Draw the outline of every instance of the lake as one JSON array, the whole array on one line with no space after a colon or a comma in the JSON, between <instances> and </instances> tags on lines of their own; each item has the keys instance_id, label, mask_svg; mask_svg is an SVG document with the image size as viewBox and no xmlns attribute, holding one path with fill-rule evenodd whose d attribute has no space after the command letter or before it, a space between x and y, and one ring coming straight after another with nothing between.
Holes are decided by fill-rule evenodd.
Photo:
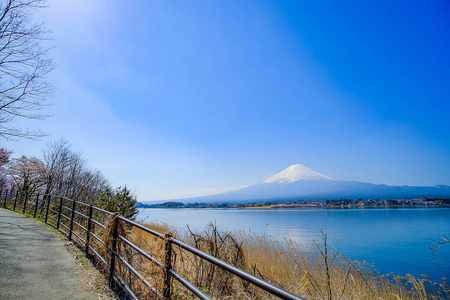
<instances>
[{"instance_id":1,"label":"lake","mask_svg":"<svg viewBox=\"0 0 450 300\"><path fill-rule=\"evenodd\" d=\"M309 244L314 240L320 241L319 235L321 230L328 234L329 242L333 243L340 239L336 247L344 256L354 260L365 261L374 265L377 270L384 274L391 273L405 275L409 273L415 276L428 275L433 281L442 282L442 278L450 276L450 243L441 247L434 255L428 247L434 243L429 238L439 239L438 234L445 234L450 237L450 209L440 208L369 208L365 209L142 209L137 220L164 222L172 226L181 228L189 225L192 230L203 230L210 221L215 222L220 230L250 230L255 233L270 235L275 240L281 241L285 238Z\"/></svg>"}]
</instances>

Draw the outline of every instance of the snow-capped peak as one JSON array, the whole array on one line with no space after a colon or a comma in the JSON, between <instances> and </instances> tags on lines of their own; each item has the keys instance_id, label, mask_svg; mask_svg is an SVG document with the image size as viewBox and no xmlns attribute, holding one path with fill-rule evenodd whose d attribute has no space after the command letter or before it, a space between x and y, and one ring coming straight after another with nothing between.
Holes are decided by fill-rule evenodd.
<instances>
[{"instance_id":1,"label":"snow-capped peak","mask_svg":"<svg viewBox=\"0 0 450 300\"><path fill-rule=\"evenodd\" d=\"M265 180L263 183L270 183L274 182L281 183L288 183L300 180L314 180L331 181L335 181L336 179L323 175L307 167L300 164L295 164L297 165L292 165L286 169L279 173Z\"/></svg>"}]
</instances>

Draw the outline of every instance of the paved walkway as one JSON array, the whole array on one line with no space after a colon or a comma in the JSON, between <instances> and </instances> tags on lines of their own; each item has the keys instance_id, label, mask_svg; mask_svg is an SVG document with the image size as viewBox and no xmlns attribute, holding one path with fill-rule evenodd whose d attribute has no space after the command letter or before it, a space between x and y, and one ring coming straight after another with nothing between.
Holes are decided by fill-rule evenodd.
<instances>
[{"instance_id":1,"label":"paved walkway","mask_svg":"<svg viewBox=\"0 0 450 300\"><path fill-rule=\"evenodd\" d=\"M0 300L13 299L99 299L95 294L85 291L81 288L82 272L81 267L76 265L74 257L66 249L63 241L45 225L16 213L0 208Z\"/></svg>"}]
</instances>

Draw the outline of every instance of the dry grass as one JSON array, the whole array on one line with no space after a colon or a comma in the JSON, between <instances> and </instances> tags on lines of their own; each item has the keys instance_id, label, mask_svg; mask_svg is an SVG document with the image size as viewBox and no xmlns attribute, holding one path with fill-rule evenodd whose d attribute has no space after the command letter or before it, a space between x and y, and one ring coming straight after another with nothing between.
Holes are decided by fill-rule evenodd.
<instances>
[{"instance_id":1,"label":"dry grass","mask_svg":"<svg viewBox=\"0 0 450 300\"><path fill-rule=\"evenodd\" d=\"M214 224L210 224L203 232L192 232L189 228L185 230L171 228L168 224L146 223L147 227L161 233L172 232L175 237L188 243L203 251L296 294L308 299L432 299L449 299L450 291L447 283L439 284L434 283L425 278L416 278L410 275L405 277L381 275L368 264L350 260L342 256L334 245L330 245L326 234L322 233L321 239L311 245L306 245L290 240L280 243L267 236L242 232L219 232ZM276 299L276 298L217 267L174 246L174 269L214 299ZM151 237L147 233L135 228L127 233L129 238L160 261L164 261L163 240ZM162 290L162 272L160 268L144 259L139 261L135 260L147 279L152 282L157 289ZM176 282L172 282L172 294L175 299L193 299L192 294ZM150 299L157 299L157 294L146 292L143 286L139 296Z\"/></svg>"},{"instance_id":2,"label":"dry grass","mask_svg":"<svg viewBox=\"0 0 450 300\"><path fill-rule=\"evenodd\" d=\"M266 236L250 236L246 234L240 233L244 242L247 256L246 261L249 265L258 270L256 274L294 293L309 299L431 299L441 299L450 297L448 286L444 283L438 287L428 279L419 279L409 275L405 278L400 276L388 277L378 273L366 263L355 262L345 258L337 250L334 245L329 245L326 234L322 233L321 242L315 242L309 247L287 239L283 245Z\"/></svg>"}]
</instances>

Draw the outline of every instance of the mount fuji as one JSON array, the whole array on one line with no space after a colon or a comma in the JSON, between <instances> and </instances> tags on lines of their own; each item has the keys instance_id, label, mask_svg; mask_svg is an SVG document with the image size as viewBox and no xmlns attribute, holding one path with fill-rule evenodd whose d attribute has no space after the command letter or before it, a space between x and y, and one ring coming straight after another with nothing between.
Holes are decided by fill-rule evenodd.
<instances>
[{"instance_id":1,"label":"mount fuji","mask_svg":"<svg viewBox=\"0 0 450 300\"><path fill-rule=\"evenodd\" d=\"M289 183L301 180L317 180L328 181L330 180L335 181L336 179L326 176L315 171L307 167L300 164L296 164L291 166L279 173L263 181L263 183L275 183L273 182L282 183Z\"/></svg>"},{"instance_id":2,"label":"mount fuji","mask_svg":"<svg viewBox=\"0 0 450 300\"><path fill-rule=\"evenodd\" d=\"M420 186L392 186L381 184L374 184L362 182L339 180L319 173L301 164L291 165L291 166L277 174L259 183L240 189L214 195L182 199L178 200L186 203L191 202L219 202L258 201L281 200L334 199L346 198L350 199L365 198L385 198L418 197L423 193L428 196L435 197L450 196L450 186L443 185L418 187Z\"/></svg>"}]
</instances>

